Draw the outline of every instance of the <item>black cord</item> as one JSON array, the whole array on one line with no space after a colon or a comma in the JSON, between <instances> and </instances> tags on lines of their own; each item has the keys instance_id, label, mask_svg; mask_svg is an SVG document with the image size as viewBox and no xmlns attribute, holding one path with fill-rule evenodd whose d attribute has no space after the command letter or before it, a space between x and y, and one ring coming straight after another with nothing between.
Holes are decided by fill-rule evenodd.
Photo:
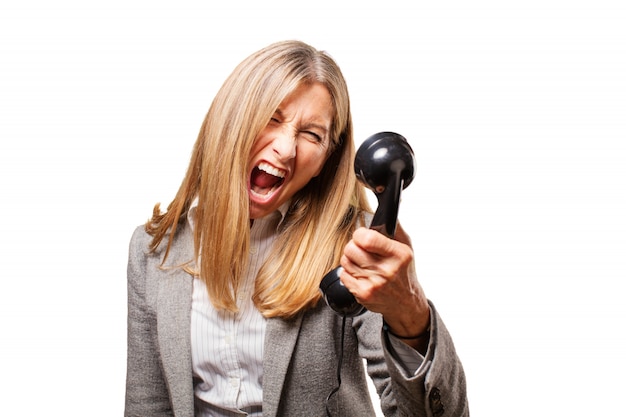
<instances>
[{"instance_id":1,"label":"black cord","mask_svg":"<svg viewBox=\"0 0 626 417\"><path fill-rule=\"evenodd\" d=\"M329 394L326 400L326 413L327 417L332 417L329 408L329 402L331 397L340 389L341 383L341 371L343 359L344 343L345 336L346 316L343 316L342 325L341 338L341 342L338 360L337 371L337 379L338 383L337 387L332 390Z\"/></svg>"}]
</instances>

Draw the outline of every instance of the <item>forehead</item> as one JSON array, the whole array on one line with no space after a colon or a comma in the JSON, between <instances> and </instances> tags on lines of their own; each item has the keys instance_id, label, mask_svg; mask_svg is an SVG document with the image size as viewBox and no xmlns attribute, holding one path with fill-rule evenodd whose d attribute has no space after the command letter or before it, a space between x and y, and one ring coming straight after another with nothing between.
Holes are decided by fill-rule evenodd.
<instances>
[{"instance_id":1,"label":"forehead","mask_svg":"<svg viewBox=\"0 0 626 417\"><path fill-rule=\"evenodd\" d=\"M297 116L316 119L330 123L334 115L334 108L330 94L326 86L320 83L307 83L299 86L284 98L276 111L286 117L295 117Z\"/></svg>"}]
</instances>

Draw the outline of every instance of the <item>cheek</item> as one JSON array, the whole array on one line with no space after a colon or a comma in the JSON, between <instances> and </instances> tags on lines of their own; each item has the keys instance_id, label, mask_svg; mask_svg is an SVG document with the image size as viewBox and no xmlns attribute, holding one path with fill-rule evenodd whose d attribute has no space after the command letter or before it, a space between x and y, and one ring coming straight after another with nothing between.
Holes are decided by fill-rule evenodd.
<instances>
[{"instance_id":1,"label":"cheek","mask_svg":"<svg viewBox=\"0 0 626 417\"><path fill-rule=\"evenodd\" d=\"M319 175L321 172L325 164L327 158L326 157L322 157L318 163L318 165L316 170L313 176L315 177Z\"/></svg>"},{"instance_id":2,"label":"cheek","mask_svg":"<svg viewBox=\"0 0 626 417\"><path fill-rule=\"evenodd\" d=\"M251 149L251 153L256 153L261 149L263 148L265 140L266 134L265 136L264 131L261 132L261 133L256 136L252 145Z\"/></svg>"},{"instance_id":3,"label":"cheek","mask_svg":"<svg viewBox=\"0 0 626 417\"><path fill-rule=\"evenodd\" d=\"M266 136L262 133L255 138L255 139L250 150L249 157L250 160L254 159L254 157L260 153L267 145L267 143Z\"/></svg>"},{"instance_id":4,"label":"cheek","mask_svg":"<svg viewBox=\"0 0 626 417\"><path fill-rule=\"evenodd\" d=\"M308 171L311 178L319 175L321 171L324 166L328 156L325 150L319 150L319 149L315 152L311 153L307 159L303 164Z\"/></svg>"}]
</instances>

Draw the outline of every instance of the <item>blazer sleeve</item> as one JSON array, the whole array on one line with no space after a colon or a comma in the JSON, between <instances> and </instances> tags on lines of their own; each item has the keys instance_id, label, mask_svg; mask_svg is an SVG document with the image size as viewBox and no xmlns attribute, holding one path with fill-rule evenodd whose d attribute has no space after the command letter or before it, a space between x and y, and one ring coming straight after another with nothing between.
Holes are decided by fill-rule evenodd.
<instances>
[{"instance_id":1,"label":"blazer sleeve","mask_svg":"<svg viewBox=\"0 0 626 417\"><path fill-rule=\"evenodd\" d=\"M446 417L464 417L469 416L465 376L461 362L456 353L452 339L433 304L429 301L431 310L431 332L428 350L421 365L413 375L409 375L395 353L390 347L385 333L382 329L382 317L376 313L375 318L368 313L354 320L359 344L360 353L367 361L367 369L379 395L383 412L387 416L423 416ZM374 347L382 344L383 355L382 362Z\"/></svg>"},{"instance_id":2,"label":"blazer sleeve","mask_svg":"<svg viewBox=\"0 0 626 417\"><path fill-rule=\"evenodd\" d=\"M128 284L127 363L126 396L125 401L125 416L173 416L172 410L166 385L161 367L156 334L156 312L152 306L146 267L147 263L149 235L141 228L137 228L130 242L127 274Z\"/></svg>"}]
</instances>

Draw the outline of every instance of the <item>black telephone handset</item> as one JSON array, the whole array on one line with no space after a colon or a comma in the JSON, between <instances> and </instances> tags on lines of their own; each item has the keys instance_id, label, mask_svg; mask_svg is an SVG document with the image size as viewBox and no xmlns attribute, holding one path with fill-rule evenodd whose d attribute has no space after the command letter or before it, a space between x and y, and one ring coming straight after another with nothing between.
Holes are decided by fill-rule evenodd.
<instances>
[{"instance_id":1,"label":"black telephone handset","mask_svg":"<svg viewBox=\"0 0 626 417\"><path fill-rule=\"evenodd\" d=\"M357 179L373 191L378 199L378 207L371 222L370 229L376 230L388 237L393 238L395 234L401 191L410 184L414 176L414 164L413 151L405 138L397 133L389 132L379 132L366 139L356 153L354 167ZM320 289L328 305L338 314L345 317L352 317L364 313L365 309L345 287L339 277L342 271L342 267L337 267L325 275L320 284Z\"/></svg>"}]
</instances>

